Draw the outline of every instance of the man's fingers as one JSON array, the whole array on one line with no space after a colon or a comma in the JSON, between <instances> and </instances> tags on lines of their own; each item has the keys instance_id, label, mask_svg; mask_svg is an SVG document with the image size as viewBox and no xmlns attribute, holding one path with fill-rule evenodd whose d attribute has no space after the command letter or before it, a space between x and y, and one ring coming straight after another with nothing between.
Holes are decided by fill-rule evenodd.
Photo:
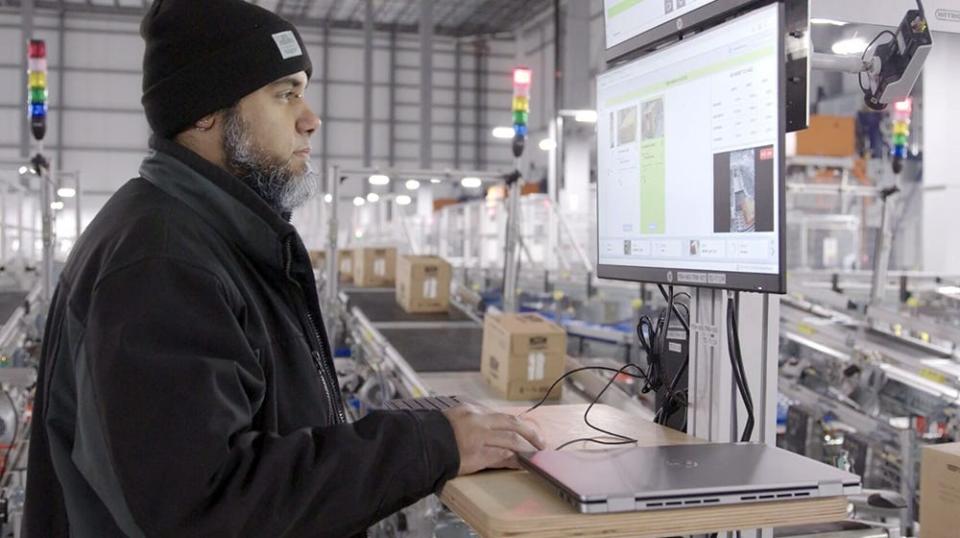
<instances>
[{"instance_id":1,"label":"man's fingers","mask_svg":"<svg viewBox=\"0 0 960 538\"><path fill-rule=\"evenodd\" d=\"M490 420L490 427L495 431L509 431L517 433L529 442L535 449L542 450L546 448L546 443L536 426L532 423L511 415L497 413L489 416Z\"/></svg>"},{"instance_id":2,"label":"man's fingers","mask_svg":"<svg viewBox=\"0 0 960 538\"><path fill-rule=\"evenodd\" d=\"M510 453L508 456L500 460L495 466L495 468L510 469L516 469L518 470L523 468L519 462L518 456L514 453Z\"/></svg>"},{"instance_id":3,"label":"man's fingers","mask_svg":"<svg viewBox=\"0 0 960 538\"><path fill-rule=\"evenodd\" d=\"M493 447L507 449L513 452L530 451L535 447L523 436L515 431L503 430L492 430L487 435L484 444L489 447Z\"/></svg>"},{"instance_id":4,"label":"man's fingers","mask_svg":"<svg viewBox=\"0 0 960 538\"><path fill-rule=\"evenodd\" d=\"M520 465L514 452L506 449L490 447L485 447L483 450L484 454L485 468L494 469L521 469Z\"/></svg>"}]
</instances>

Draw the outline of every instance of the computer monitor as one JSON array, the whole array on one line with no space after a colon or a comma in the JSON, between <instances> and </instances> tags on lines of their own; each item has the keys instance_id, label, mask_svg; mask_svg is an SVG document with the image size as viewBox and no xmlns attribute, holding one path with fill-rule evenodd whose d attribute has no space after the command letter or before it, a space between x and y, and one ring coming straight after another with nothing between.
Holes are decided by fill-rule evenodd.
<instances>
[{"instance_id":1,"label":"computer monitor","mask_svg":"<svg viewBox=\"0 0 960 538\"><path fill-rule=\"evenodd\" d=\"M705 25L714 24L723 18L733 14L759 0L604 0L604 20L606 52L605 57L608 63L631 52L651 47L680 33L696 30Z\"/></svg>"},{"instance_id":2,"label":"computer monitor","mask_svg":"<svg viewBox=\"0 0 960 538\"><path fill-rule=\"evenodd\" d=\"M598 203L598 275L603 278L778 293L785 293L784 203L784 101L783 6L777 3L751 11L723 24L604 72L597 79Z\"/></svg>"}]
</instances>

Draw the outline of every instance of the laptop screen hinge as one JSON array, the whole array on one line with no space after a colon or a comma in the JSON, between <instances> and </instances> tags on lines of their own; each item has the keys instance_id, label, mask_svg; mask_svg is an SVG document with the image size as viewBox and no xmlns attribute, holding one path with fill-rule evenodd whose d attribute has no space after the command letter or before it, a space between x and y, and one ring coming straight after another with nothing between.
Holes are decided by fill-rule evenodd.
<instances>
[{"instance_id":1,"label":"laptop screen hinge","mask_svg":"<svg viewBox=\"0 0 960 538\"><path fill-rule=\"evenodd\" d=\"M613 512L634 511L636 507L635 497L629 497L613 498L615 497L608 498L606 502L608 511Z\"/></svg>"},{"instance_id":2,"label":"laptop screen hinge","mask_svg":"<svg viewBox=\"0 0 960 538\"><path fill-rule=\"evenodd\" d=\"M819 484L819 496L824 497L840 496L844 495L844 489L842 481L821 481Z\"/></svg>"}]
</instances>

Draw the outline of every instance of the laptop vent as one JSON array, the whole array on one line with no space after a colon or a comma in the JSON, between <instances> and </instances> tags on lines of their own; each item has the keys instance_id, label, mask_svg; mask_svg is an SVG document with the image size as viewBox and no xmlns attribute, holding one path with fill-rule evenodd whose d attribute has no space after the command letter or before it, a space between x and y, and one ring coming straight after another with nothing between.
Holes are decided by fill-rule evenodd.
<instances>
[{"instance_id":1,"label":"laptop vent","mask_svg":"<svg viewBox=\"0 0 960 538\"><path fill-rule=\"evenodd\" d=\"M704 499L701 501L705 504L714 503L718 503L721 501L717 498L713 498L709 499Z\"/></svg>"},{"instance_id":2,"label":"laptop vent","mask_svg":"<svg viewBox=\"0 0 960 538\"><path fill-rule=\"evenodd\" d=\"M782 493L774 495L745 496L741 496L741 501L748 501L765 500L785 498L800 497L809 497L811 494L808 492L794 492L792 493Z\"/></svg>"},{"instance_id":3,"label":"laptop vent","mask_svg":"<svg viewBox=\"0 0 960 538\"><path fill-rule=\"evenodd\" d=\"M656 503L647 503L647 505L646 505L648 508L661 507L663 506L663 503L658 502Z\"/></svg>"}]
</instances>

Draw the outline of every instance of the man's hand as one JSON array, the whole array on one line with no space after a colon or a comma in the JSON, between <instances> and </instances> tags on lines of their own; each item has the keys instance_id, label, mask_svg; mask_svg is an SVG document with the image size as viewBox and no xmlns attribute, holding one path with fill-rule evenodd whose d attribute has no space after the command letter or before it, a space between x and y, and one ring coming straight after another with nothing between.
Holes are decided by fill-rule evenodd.
<instances>
[{"instance_id":1,"label":"man's hand","mask_svg":"<svg viewBox=\"0 0 960 538\"><path fill-rule=\"evenodd\" d=\"M454 430L460 456L460 464L459 475L465 475L489 468L519 468L515 452L545 448L545 442L536 427L531 422L506 414L493 412L475 405L465 404L460 406L442 411Z\"/></svg>"}]
</instances>

